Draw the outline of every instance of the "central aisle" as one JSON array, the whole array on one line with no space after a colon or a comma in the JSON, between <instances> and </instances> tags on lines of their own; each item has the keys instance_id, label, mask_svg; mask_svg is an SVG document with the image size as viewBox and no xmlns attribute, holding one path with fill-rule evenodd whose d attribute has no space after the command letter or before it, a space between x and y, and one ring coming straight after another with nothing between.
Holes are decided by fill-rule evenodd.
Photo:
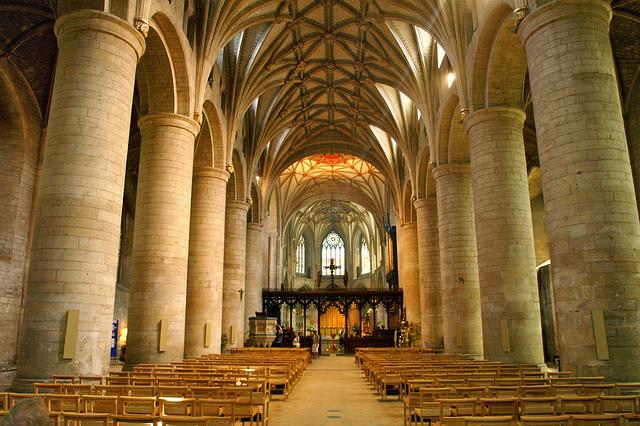
<instances>
[{"instance_id":1,"label":"central aisle","mask_svg":"<svg viewBox=\"0 0 640 426\"><path fill-rule=\"evenodd\" d=\"M270 426L318 426L322 425L379 426L397 426L403 424L402 411L402 403L398 400L381 402L378 394L365 381L360 370L354 365L354 356L323 356L314 361L306 370L302 379L286 401L273 401L270 405Z\"/></svg>"}]
</instances>

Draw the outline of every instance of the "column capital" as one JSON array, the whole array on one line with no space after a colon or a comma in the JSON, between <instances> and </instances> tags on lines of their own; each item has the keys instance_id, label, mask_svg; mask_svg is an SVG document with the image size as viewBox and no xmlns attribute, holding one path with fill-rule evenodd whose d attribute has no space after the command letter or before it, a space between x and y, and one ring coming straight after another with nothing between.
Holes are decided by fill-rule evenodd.
<instances>
[{"instance_id":1,"label":"column capital","mask_svg":"<svg viewBox=\"0 0 640 426\"><path fill-rule=\"evenodd\" d=\"M171 113L160 112L156 113L151 113L144 116L139 119L137 124L141 131L148 127L174 127L182 129L192 133L195 137L199 133L200 125L194 120L181 114Z\"/></svg>"},{"instance_id":2,"label":"column capital","mask_svg":"<svg viewBox=\"0 0 640 426\"><path fill-rule=\"evenodd\" d=\"M452 174L469 174L471 171L471 167L469 163L463 164L444 164L436 166L432 171L435 180L437 180L441 177L445 175Z\"/></svg>"},{"instance_id":3,"label":"column capital","mask_svg":"<svg viewBox=\"0 0 640 426\"><path fill-rule=\"evenodd\" d=\"M232 209L241 210L245 212L246 213L247 212L249 208L249 204L243 201L233 200L227 200L226 203L226 208L227 210Z\"/></svg>"},{"instance_id":4,"label":"column capital","mask_svg":"<svg viewBox=\"0 0 640 426\"><path fill-rule=\"evenodd\" d=\"M411 221L413 222L405 222L400 226L404 229L409 230L412 228L417 228L417 222L415 221Z\"/></svg>"},{"instance_id":5,"label":"column capital","mask_svg":"<svg viewBox=\"0 0 640 426\"><path fill-rule=\"evenodd\" d=\"M123 40L133 48L139 60L144 53L146 44L143 36L131 25L127 22L113 15L104 12L93 10L77 10L59 17L56 21L54 29L57 38L60 42L69 34L75 32L101 32Z\"/></svg>"},{"instance_id":6,"label":"column capital","mask_svg":"<svg viewBox=\"0 0 640 426\"><path fill-rule=\"evenodd\" d=\"M217 179L227 183L231 175L225 170L212 167L200 167L194 168L193 177Z\"/></svg>"},{"instance_id":7,"label":"column capital","mask_svg":"<svg viewBox=\"0 0 640 426\"><path fill-rule=\"evenodd\" d=\"M260 232L262 231L264 227L263 224L251 222L247 223L247 228L252 230L255 231Z\"/></svg>"},{"instance_id":8,"label":"column capital","mask_svg":"<svg viewBox=\"0 0 640 426\"><path fill-rule=\"evenodd\" d=\"M557 0L538 7L525 18L519 27L519 34L523 44L526 46L528 40L534 33L548 24L575 16L592 15L596 17L600 17L608 27L612 17L612 9L609 1L603 0Z\"/></svg>"},{"instance_id":9,"label":"column capital","mask_svg":"<svg viewBox=\"0 0 640 426\"><path fill-rule=\"evenodd\" d=\"M435 196L426 196L415 201L414 204L415 209L418 210L426 207L430 205L434 205L438 202Z\"/></svg>"},{"instance_id":10,"label":"column capital","mask_svg":"<svg viewBox=\"0 0 640 426\"><path fill-rule=\"evenodd\" d=\"M475 111L464 120L463 125L467 131L478 124L488 121L510 121L519 126L522 127L526 118L526 115L524 111L518 108L504 107L489 107L481 109Z\"/></svg>"}]
</instances>

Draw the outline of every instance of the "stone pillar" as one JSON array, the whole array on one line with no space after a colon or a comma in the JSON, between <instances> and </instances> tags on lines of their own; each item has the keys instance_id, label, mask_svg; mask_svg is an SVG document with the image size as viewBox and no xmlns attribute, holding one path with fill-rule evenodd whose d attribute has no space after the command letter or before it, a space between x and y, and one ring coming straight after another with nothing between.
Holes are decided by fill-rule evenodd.
<instances>
[{"instance_id":1,"label":"stone pillar","mask_svg":"<svg viewBox=\"0 0 640 426\"><path fill-rule=\"evenodd\" d=\"M254 223L247 224L246 247L246 270L245 309L246 316L245 327L248 331L248 317L254 317L256 311L262 311L262 290L264 286L265 250L264 228L262 224Z\"/></svg>"},{"instance_id":2,"label":"stone pillar","mask_svg":"<svg viewBox=\"0 0 640 426\"><path fill-rule=\"evenodd\" d=\"M610 381L640 381L640 334L638 330L639 298L640 228L628 151L626 142L615 70L609 37L609 24L612 12L608 0L566 0L550 2L536 9L521 23L520 32L526 51L536 123L543 189L550 245L552 276L555 287L561 367L581 375L603 375Z\"/></svg>"},{"instance_id":3,"label":"stone pillar","mask_svg":"<svg viewBox=\"0 0 640 426\"><path fill-rule=\"evenodd\" d=\"M446 352L479 354L483 353L482 330L475 229L470 169L469 165L441 165L432 170L436 183L441 274L444 347Z\"/></svg>"},{"instance_id":4,"label":"stone pillar","mask_svg":"<svg viewBox=\"0 0 640 426\"><path fill-rule=\"evenodd\" d=\"M59 47L56 76L53 87L46 144L34 231L29 280L26 296L16 389L24 389L28 383L46 378L53 374L105 374L109 368L111 325L114 302L125 170L136 64L144 50L144 38L128 23L105 13L83 10L60 17L54 25ZM71 359L62 359L68 311L79 310L77 336Z\"/></svg>"},{"instance_id":5,"label":"stone pillar","mask_svg":"<svg viewBox=\"0 0 640 426\"><path fill-rule=\"evenodd\" d=\"M541 328L541 322L528 180L523 136L524 112L518 109L495 107L476 111L463 122L469 136L477 246L484 349L484 356L488 359L512 363L544 363Z\"/></svg>"},{"instance_id":6,"label":"stone pillar","mask_svg":"<svg viewBox=\"0 0 640 426\"><path fill-rule=\"evenodd\" d=\"M222 333L227 336L228 347L243 347L244 341L245 313L245 304L244 299L246 272L246 253L247 219L248 203L240 201L228 200L226 208L224 256L223 301L222 324Z\"/></svg>"},{"instance_id":7,"label":"stone pillar","mask_svg":"<svg viewBox=\"0 0 640 426\"><path fill-rule=\"evenodd\" d=\"M418 200L414 203L416 211L417 225L417 236L419 267L421 319L421 333L423 345L429 348L442 348L443 344L442 317L442 297L438 227L437 206L436 196L432 195Z\"/></svg>"},{"instance_id":8,"label":"stone pillar","mask_svg":"<svg viewBox=\"0 0 640 426\"><path fill-rule=\"evenodd\" d=\"M199 168L194 171L191 204L191 223L190 227L187 290L185 328L185 356L198 356L211 353L220 353L221 335L223 279L224 239L225 220L226 190L229 173L221 169L209 168ZM206 332L210 342L205 341Z\"/></svg>"},{"instance_id":9,"label":"stone pillar","mask_svg":"<svg viewBox=\"0 0 640 426\"><path fill-rule=\"evenodd\" d=\"M267 288L272 289L279 289L279 282L277 278L278 272L278 241L279 241L277 233L270 232L268 235L268 279Z\"/></svg>"},{"instance_id":10,"label":"stone pillar","mask_svg":"<svg viewBox=\"0 0 640 426\"><path fill-rule=\"evenodd\" d=\"M418 263L418 252L417 229L416 222L405 223L398 227L398 253L399 285L403 289L404 305L406 309L406 317L407 321L420 325L421 324L420 307L420 287Z\"/></svg>"},{"instance_id":11,"label":"stone pillar","mask_svg":"<svg viewBox=\"0 0 640 426\"><path fill-rule=\"evenodd\" d=\"M137 191L132 260L132 286L130 294L129 327L127 342L127 365L134 365L140 363L165 363L182 360L184 355L185 315L189 242L189 235L194 142L199 127L196 122L182 115L167 113L154 113L140 118L138 122L142 137ZM161 344L166 337L166 346Z\"/></svg>"}]
</instances>

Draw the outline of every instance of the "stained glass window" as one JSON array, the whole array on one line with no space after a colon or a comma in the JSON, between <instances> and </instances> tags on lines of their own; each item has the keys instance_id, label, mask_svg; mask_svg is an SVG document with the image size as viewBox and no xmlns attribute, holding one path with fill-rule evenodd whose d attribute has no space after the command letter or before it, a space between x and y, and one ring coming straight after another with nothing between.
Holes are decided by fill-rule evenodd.
<instances>
[{"instance_id":1,"label":"stained glass window","mask_svg":"<svg viewBox=\"0 0 640 426\"><path fill-rule=\"evenodd\" d=\"M305 274L305 240L303 236L301 236L298 242L296 253L296 274Z\"/></svg>"},{"instance_id":2,"label":"stained glass window","mask_svg":"<svg viewBox=\"0 0 640 426\"><path fill-rule=\"evenodd\" d=\"M322 271L323 275L330 275L329 267L332 258L336 266L335 273L337 275L342 275L344 270L345 249L343 240L335 231L331 231L324 240L322 244Z\"/></svg>"},{"instance_id":3,"label":"stained glass window","mask_svg":"<svg viewBox=\"0 0 640 426\"><path fill-rule=\"evenodd\" d=\"M370 253L366 242L364 238L362 238L360 246L360 258L361 274L367 274L371 272Z\"/></svg>"}]
</instances>

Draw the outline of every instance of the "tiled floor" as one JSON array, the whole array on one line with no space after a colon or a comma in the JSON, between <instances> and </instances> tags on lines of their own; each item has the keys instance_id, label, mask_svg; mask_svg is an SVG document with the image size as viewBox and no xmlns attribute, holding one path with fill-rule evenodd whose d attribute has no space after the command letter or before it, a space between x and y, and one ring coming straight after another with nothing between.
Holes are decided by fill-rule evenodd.
<instances>
[{"instance_id":1,"label":"tiled floor","mask_svg":"<svg viewBox=\"0 0 640 426\"><path fill-rule=\"evenodd\" d=\"M403 425L402 412L402 403L396 400L382 402L377 394L364 379L360 370L355 367L353 356L323 356L312 363L306 370L303 377L287 401L273 401L270 406L270 426L301 426L338 425L361 426L394 426Z\"/></svg>"}]
</instances>

